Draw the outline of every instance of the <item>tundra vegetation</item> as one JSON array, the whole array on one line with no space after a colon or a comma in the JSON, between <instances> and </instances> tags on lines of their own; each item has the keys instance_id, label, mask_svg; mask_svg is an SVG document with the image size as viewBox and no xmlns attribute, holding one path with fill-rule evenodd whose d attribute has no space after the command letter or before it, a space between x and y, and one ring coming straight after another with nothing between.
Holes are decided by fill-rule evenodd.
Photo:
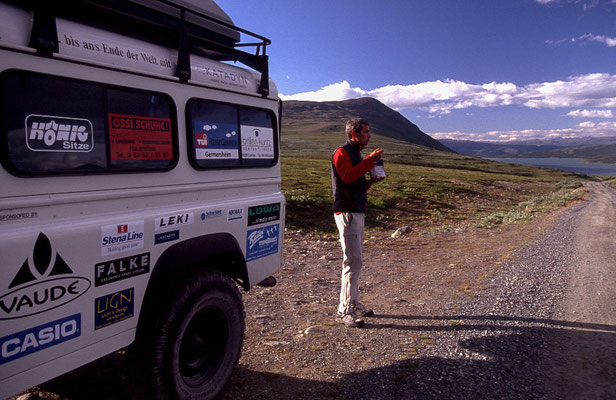
<instances>
[{"instance_id":1,"label":"tundra vegetation","mask_svg":"<svg viewBox=\"0 0 616 400\"><path fill-rule=\"evenodd\" d=\"M582 181L599 179L589 176L542 168L493 162L488 160L437 150L373 133L370 144L362 153L367 154L376 147L384 148L385 169L388 176L386 180L372 187L369 193L369 209L366 221L368 229L393 230L407 225L416 231L477 226L486 227L528 220L538 213L552 210L582 199L586 192L582 186ZM282 158L283 190L287 200L287 228L333 238L335 234L335 227L331 213L331 193L330 158L334 149L344 141L344 126L325 122L313 121L299 123L286 114L283 120Z\"/></svg>"}]
</instances>

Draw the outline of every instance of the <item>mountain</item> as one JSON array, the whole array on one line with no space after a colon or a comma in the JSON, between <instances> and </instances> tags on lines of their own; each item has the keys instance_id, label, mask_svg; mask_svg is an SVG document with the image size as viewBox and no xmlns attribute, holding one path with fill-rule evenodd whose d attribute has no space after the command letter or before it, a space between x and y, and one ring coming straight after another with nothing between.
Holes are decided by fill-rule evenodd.
<instances>
[{"instance_id":1,"label":"mountain","mask_svg":"<svg viewBox=\"0 0 616 400\"><path fill-rule=\"evenodd\" d=\"M310 136L314 135L316 141L324 133L336 138L337 142L343 141L346 137L344 133L346 121L354 117L363 117L369 122L373 134L443 151L452 152L449 148L423 132L415 125L399 113L393 110L374 98L360 98L341 101L318 102L300 101L284 101L282 111L283 130L284 136L298 134Z\"/></svg>"},{"instance_id":2,"label":"mountain","mask_svg":"<svg viewBox=\"0 0 616 400\"><path fill-rule=\"evenodd\" d=\"M580 147L568 147L563 149L525 153L523 157L550 158L581 158L588 162L603 163L616 163L616 143L612 143L610 144Z\"/></svg>"},{"instance_id":3,"label":"mountain","mask_svg":"<svg viewBox=\"0 0 616 400\"><path fill-rule=\"evenodd\" d=\"M483 142L464 140L440 139L441 143L453 150L459 153L479 157L515 157L524 153L538 151L547 151L564 148L563 146L554 144L532 144L525 142L509 142L505 143Z\"/></svg>"},{"instance_id":4,"label":"mountain","mask_svg":"<svg viewBox=\"0 0 616 400\"><path fill-rule=\"evenodd\" d=\"M581 158L590 162L616 162L616 137L587 137L583 138L556 138L541 140L536 139L527 141L515 141L503 143L461 140L441 139L442 143L458 153L480 157L513 157L536 158Z\"/></svg>"}]
</instances>

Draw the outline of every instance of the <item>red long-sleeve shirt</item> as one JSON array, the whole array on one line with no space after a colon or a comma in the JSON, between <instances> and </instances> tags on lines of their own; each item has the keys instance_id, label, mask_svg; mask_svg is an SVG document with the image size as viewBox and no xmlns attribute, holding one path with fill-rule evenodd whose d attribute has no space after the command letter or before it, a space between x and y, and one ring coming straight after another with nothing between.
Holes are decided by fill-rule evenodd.
<instances>
[{"instance_id":1,"label":"red long-sleeve shirt","mask_svg":"<svg viewBox=\"0 0 616 400\"><path fill-rule=\"evenodd\" d=\"M342 148L338 148L335 152L332 160L338 174L344 183L349 184L355 181L364 175L374 167L374 162L370 156L366 157L360 164L353 166L351 159L346 150Z\"/></svg>"}]
</instances>

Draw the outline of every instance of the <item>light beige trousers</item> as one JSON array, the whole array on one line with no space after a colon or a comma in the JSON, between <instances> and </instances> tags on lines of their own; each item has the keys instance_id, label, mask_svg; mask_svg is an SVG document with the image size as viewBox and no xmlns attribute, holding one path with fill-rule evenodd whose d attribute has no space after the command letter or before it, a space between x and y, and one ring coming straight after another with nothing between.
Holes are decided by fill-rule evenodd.
<instances>
[{"instance_id":1,"label":"light beige trousers","mask_svg":"<svg viewBox=\"0 0 616 400\"><path fill-rule=\"evenodd\" d=\"M338 308L338 314L343 315L350 314L353 309L353 305L359 302L359 277L362 266L362 248L364 237L364 230L365 214L361 213L342 213L334 215L340 238L343 255L341 282L340 301Z\"/></svg>"}]
</instances>

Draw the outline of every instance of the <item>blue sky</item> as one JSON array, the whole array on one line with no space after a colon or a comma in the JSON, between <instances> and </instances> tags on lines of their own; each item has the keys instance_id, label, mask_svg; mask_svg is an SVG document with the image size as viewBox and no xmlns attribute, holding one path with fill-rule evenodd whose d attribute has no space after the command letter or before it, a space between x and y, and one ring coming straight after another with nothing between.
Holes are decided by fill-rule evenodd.
<instances>
[{"instance_id":1,"label":"blue sky","mask_svg":"<svg viewBox=\"0 0 616 400\"><path fill-rule=\"evenodd\" d=\"M435 137L480 140L517 140L553 137L616 136L616 0L415 0L378 2L365 0L303 1L263 0L251 2L232 0L216 0L237 25L270 38L270 73L283 99L325 101L371 96L397 110L427 133Z\"/></svg>"}]
</instances>

